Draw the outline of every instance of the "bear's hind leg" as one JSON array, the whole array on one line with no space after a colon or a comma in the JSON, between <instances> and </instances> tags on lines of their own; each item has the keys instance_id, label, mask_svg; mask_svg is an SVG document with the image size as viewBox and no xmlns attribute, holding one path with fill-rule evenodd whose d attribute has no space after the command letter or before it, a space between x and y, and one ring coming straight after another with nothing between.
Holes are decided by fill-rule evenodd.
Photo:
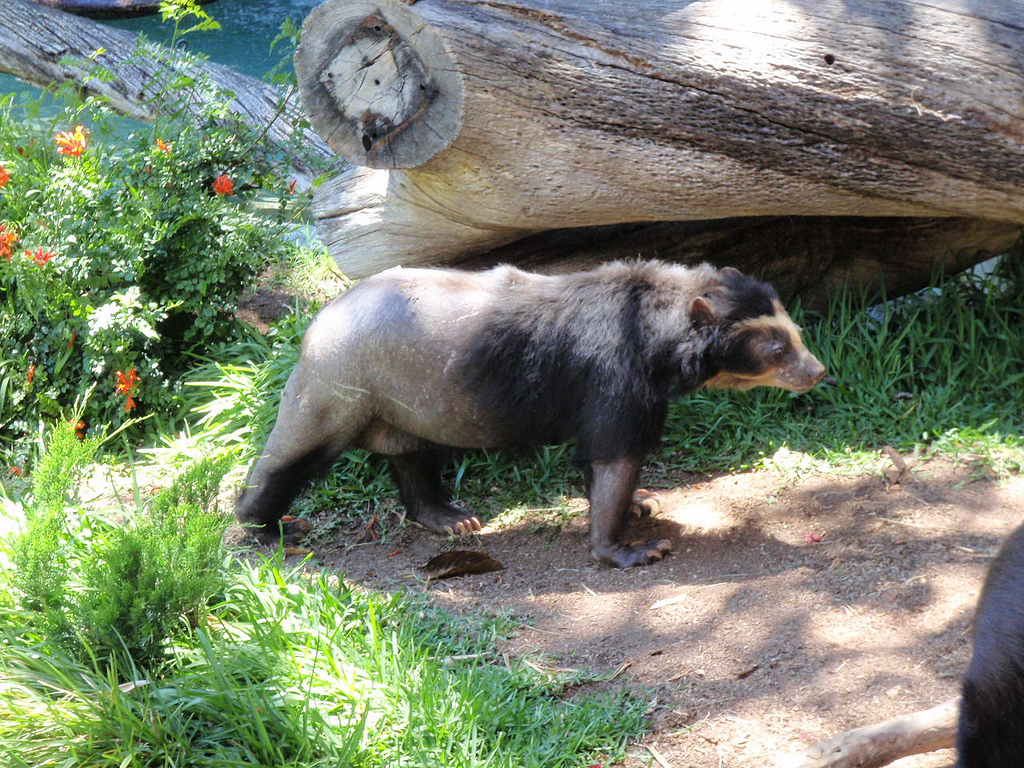
<instances>
[{"instance_id":1,"label":"bear's hind leg","mask_svg":"<svg viewBox=\"0 0 1024 768\"><path fill-rule=\"evenodd\" d=\"M236 518L243 525L249 527L251 533L264 544L276 543L279 539L288 544L294 544L307 533L310 527L307 521L295 519L281 521L291 503L312 479L328 469L341 452L320 445L284 462L274 460L270 454L258 460L236 505Z\"/></svg>"},{"instance_id":2,"label":"bear's hind leg","mask_svg":"<svg viewBox=\"0 0 1024 768\"><path fill-rule=\"evenodd\" d=\"M438 533L453 534L465 534L480 530L482 526L478 518L461 510L450 502L450 496L441 484L441 452L436 450L423 450L415 452L389 456L389 460L399 488L401 498L410 518L428 529Z\"/></svg>"}]
</instances>

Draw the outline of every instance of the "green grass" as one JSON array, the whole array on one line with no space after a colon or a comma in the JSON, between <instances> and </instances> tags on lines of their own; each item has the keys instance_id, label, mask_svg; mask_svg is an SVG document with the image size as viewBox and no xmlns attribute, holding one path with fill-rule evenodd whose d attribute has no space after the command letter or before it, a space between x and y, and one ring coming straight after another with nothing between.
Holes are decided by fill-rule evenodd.
<instances>
[{"instance_id":1,"label":"green grass","mask_svg":"<svg viewBox=\"0 0 1024 768\"><path fill-rule=\"evenodd\" d=\"M541 674L518 661L505 664L494 643L510 629L507 622L489 618L457 620L414 600L356 591L331 575L287 571L270 562L234 565L224 601L213 608L199 629L175 643L172 659L158 675L127 664L103 667L64 653L26 629L27 617L8 611L0 658L0 755L7 766L339 766L574 766L591 764L596 754L621 755L627 740L642 732L644 702L621 694L574 699L569 685Z\"/></svg>"},{"instance_id":2,"label":"green grass","mask_svg":"<svg viewBox=\"0 0 1024 768\"><path fill-rule=\"evenodd\" d=\"M801 396L765 389L742 393L702 391L673 405L664 447L656 462L671 468L698 471L732 470L756 464L782 447L808 454L833 470L859 469L886 443L902 451L951 455L970 453L1009 457L1023 455L1020 435L1024 426L1024 309L1018 284L966 275L944 283L941 289L905 297L865 313L858 296L838 297L824 315L794 314L805 329L805 340L826 366L832 380Z\"/></svg>"},{"instance_id":3,"label":"green grass","mask_svg":"<svg viewBox=\"0 0 1024 768\"><path fill-rule=\"evenodd\" d=\"M591 765L599 755L621 757L628 741L643 732L645 701L622 692L576 697L574 689L585 678L551 675L500 654L500 643L516 626L504 616L453 617L421 598L366 592L347 584L337 575L301 566L285 570L277 558L253 562L227 556L220 541L225 517L215 514L218 481L229 457L193 465L139 511L120 510L114 515L77 504L71 479L98 446L79 442L63 423L53 429L30 495L4 506L0 561L0 764L14 768L51 766L170 767L295 766L465 766L469 768Z\"/></svg>"},{"instance_id":4,"label":"green grass","mask_svg":"<svg viewBox=\"0 0 1024 768\"><path fill-rule=\"evenodd\" d=\"M178 540L187 526L147 526L98 514L75 500L74 471L98 446L52 438L22 505L7 503L0 559L0 761L11 766L412 766L583 766L616 758L644 730L644 701L621 692L585 697L574 694L581 679L548 675L496 651L515 623L501 616L452 617L416 597L383 595L356 589L332 573L283 568L278 560L247 562L220 555L203 566L211 577L159 632L159 653L131 652L132 644L81 642L93 625L88 622L53 623L54 615L100 614L108 624L124 620L102 600L66 598L77 590L117 596L126 558L110 555L126 529L161 541ZM1018 473L1024 465L1024 333L1019 284L968 277L865 313L855 297L838 300L820 317L796 312L808 342L836 380L802 396L767 390L746 393L698 392L673 404L662 450L651 457L649 473L670 482L682 472L726 471L766 463L842 471L862 470L885 443L904 451L970 460L987 472ZM199 368L188 383L194 418L191 429L151 450L153 460L186 468L184 478L154 509L182 509L198 496L211 500L204 470L187 471L203 453L241 473L273 424L278 393L292 366L308 312L278 323L270 335L236 343ZM554 446L518 456L484 451L459 454L447 471L461 501L506 523L557 525L572 513L567 498L581 491L568 446ZM342 507L357 514L396 496L381 459L353 450L298 502L299 513ZM132 557L168 562L168 548L143 541L127 548ZM123 593L166 594L157 580L140 580ZM128 612L132 624L146 625L144 615ZM25 550L24 526L37 526Z\"/></svg>"}]
</instances>

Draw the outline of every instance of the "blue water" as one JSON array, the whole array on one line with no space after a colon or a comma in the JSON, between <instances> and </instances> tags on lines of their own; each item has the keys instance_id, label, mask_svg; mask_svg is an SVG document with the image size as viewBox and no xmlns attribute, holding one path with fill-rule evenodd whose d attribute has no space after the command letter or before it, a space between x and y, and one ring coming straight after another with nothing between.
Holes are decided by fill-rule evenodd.
<instances>
[{"instance_id":1,"label":"blue water","mask_svg":"<svg viewBox=\"0 0 1024 768\"><path fill-rule=\"evenodd\" d=\"M202 7L222 28L213 32L196 32L187 36L189 50L205 54L212 60L254 77L262 77L281 59L286 49L279 45L271 54L270 47L284 20L290 18L299 26L307 14L322 0L217 0ZM162 22L159 14L140 18L99 22L131 31L144 33L148 38L158 42L169 42L173 29L170 22ZM40 93L8 75L0 75L0 94L12 92L32 99ZM190 19L182 26L191 25Z\"/></svg>"},{"instance_id":2,"label":"blue water","mask_svg":"<svg viewBox=\"0 0 1024 768\"><path fill-rule=\"evenodd\" d=\"M280 60L284 49L280 46L270 53L271 43L278 34L283 21L289 18L300 26L304 18L322 0L217 0L202 7L222 28L218 31L193 33L187 36L189 50L207 55L211 60L231 67L250 76L261 77ZM143 33L153 41L168 42L173 28L170 22L162 22L159 15L138 18L103 22L120 28ZM182 26L190 25L189 19Z\"/></svg>"}]
</instances>

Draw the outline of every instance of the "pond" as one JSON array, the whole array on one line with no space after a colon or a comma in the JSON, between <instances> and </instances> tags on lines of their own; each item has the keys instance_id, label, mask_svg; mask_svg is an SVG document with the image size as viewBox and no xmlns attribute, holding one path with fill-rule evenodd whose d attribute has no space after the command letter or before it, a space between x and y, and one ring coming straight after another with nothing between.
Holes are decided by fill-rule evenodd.
<instances>
[{"instance_id":1,"label":"pond","mask_svg":"<svg viewBox=\"0 0 1024 768\"><path fill-rule=\"evenodd\" d=\"M281 59L281 50L270 51L271 44L279 32L282 22L289 18L298 25L321 0L218 0L204 6L204 10L222 26L219 31L194 33L188 36L189 49L206 55L212 60L254 77L260 77ZM138 18L103 22L123 29L143 33L154 41L167 42L172 30L171 24L162 22L159 14Z\"/></svg>"}]
</instances>

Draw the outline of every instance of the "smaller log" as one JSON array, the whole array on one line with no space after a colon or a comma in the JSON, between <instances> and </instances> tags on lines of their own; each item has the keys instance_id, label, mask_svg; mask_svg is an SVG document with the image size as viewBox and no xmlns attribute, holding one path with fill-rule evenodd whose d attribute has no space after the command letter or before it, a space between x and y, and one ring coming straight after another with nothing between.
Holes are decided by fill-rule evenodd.
<instances>
[{"instance_id":1,"label":"smaller log","mask_svg":"<svg viewBox=\"0 0 1024 768\"><path fill-rule=\"evenodd\" d=\"M155 14L159 12L161 0L33 0L33 2L52 8L76 15L92 18L112 19L123 18L130 18ZM198 0L204 4L215 0Z\"/></svg>"},{"instance_id":2,"label":"smaller log","mask_svg":"<svg viewBox=\"0 0 1024 768\"><path fill-rule=\"evenodd\" d=\"M213 62L189 64L183 69L169 48L147 41L131 32L54 10L46 4L27 0L0 0L0 72L9 73L26 83L43 88L70 81L76 82L83 93L104 97L112 109L143 122L153 122L162 110L187 108L199 116L205 111L200 90L183 104L174 98L178 90L167 86L174 80L205 74L216 88L235 94L230 109L248 123L266 130L266 141L280 150L291 166L289 173L297 180L299 189L307 189L326 167L337 161L333 151L311 130L304 128L297 95ZM95 77L96 64L106 70L110 77Z\"/></svg>"},{"instance_id":3,"label":"smaller log","mask_svg":"<svg viewBox=\"0 0 1024 768\"><path fill-rule=\"evenodd\" d=\"M930 709L896 717L880 723L848 731L814 745L800 752L781 757L776 762L776 768L879 768L903 757L954 747L960 697L955 697Z\"/></svg>"}]
</instances>

